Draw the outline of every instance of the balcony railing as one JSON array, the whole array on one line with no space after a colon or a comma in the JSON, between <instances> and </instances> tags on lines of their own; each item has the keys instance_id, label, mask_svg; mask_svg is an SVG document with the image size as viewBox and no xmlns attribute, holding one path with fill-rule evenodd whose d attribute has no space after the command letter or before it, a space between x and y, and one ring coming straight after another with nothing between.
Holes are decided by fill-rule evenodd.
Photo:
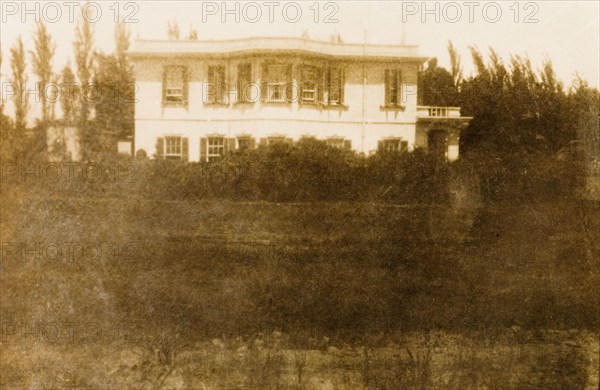
<instances>
[{"instance_id":1,"label":"balcony railing","mask_svg":"<svg viewBox=\"0 0 600 390\"><path fill-rule=\"evenodd\" d=\"M460 107L450 107L428 106L417 106L417 117L432 117L449 118L460 117Z\"/></svg>"}]
</instances>

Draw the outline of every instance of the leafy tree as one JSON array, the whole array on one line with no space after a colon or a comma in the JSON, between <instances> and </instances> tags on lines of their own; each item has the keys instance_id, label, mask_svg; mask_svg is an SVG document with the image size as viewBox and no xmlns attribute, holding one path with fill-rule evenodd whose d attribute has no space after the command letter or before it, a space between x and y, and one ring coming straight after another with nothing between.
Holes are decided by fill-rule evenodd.
<instances>
[{"instance_id":1,"label":"leafy tree","mask_svg":"<svg viewBox=\"0 0 600 390\"><path fill-rule=\"evenodd\" d=\"M130 46L130 39L131 33L123 22L118 22L115 27L115 55L117 59L118 63L121 68L127 68L130 70L131 67L127 59L127 52Z\"/></svg>"},{"instance_id":2,"label":"leafy tree","mask_svg":"<svg viewBox=\"0 0 600 390\"><path fill-rule=\"evenodd\" d=\"M28 81L28 77L26 71L26 64L25 53L22 38L19 36L16 42L10 50L11 56L10 64L12 75L11 82L13 86L15 93L12 98L15 109L15 123L7 137L9 147L14 152L16 157L21 157L24 150L24 145L26 138L27 122L27 118L29 110L29 97L26 91L26 86Z\"/></svg>"},{"instance_id":3,"label":"leafy tree","mask_svg":"<svg viewBox=\"0 0 600 390\"><path fill-rule=\"evenodd\" d=\"M72 70L70 64L68 64L62 69L60 82L61 96L60 101L62 113L62 121L64 126L72 126L77 122L76 111L77 109L76 104L79 99L78 97L80 90L77 85L75 75Z\"/></svg>"},{"instance_id":4,"label":"leafy tree","mask_svg":"<svg viewBox=\"0 0 600 390\"><path fill-rule=\"evenodd\" d=\"M78 95L78 124L83 157L85 159L89 159L94 150L98 150L98 141L94 130L89 123L91 108L92 92L90 88L93 74L94 56L94 52L93 48L94 44L93 29L88 18L82 18L78 23L76 30L76 39L74 43L75 57L77 68L78 81L82 92Z\"/></svg>"},{"instance_id":5,"label":"leafy tree","mask_svg":"<svg viewBox=\"0 0 600 390\"><path fill-rule=\"evenodd\" d=\"M76 105L78 101L78 97L81 91L77 84L75 75L71 69L70 62L63 69L57 82L59 83L61 93L60 98L60 104L62 115L58 129L59 133L56 138L51 148L54 156L63 160L69 160L71 157L68 152L66 142L65 127L71 127L77 125L77 109Z\"/></svg>"},{"instance_id":6,"label":"leafy tree","mask_svg":"<svg viewBox=\"0 0 600 390\"><path fill-rule=\"evenodd\" d=\"M94 84L101 97L95 104L95 115L94 126L100 137L100 143L104 151L116 152L118 140L132 135L134 126L134 109L135 87L132 68L126 56L126 52L129 46L129 32L121 22L115 28L116 49L113 54L97 54L96 59L97 66L94 78Z\"/></svg>"},{"instance_id":7,"label":"leafy tree","mask_svg":"<svg viewBox=\"0 0 600 390\"><path fill-rule=\"evenodd\" d=\"M481 54L476 48L470 48L477 72L464 81L460 89L460 98L463 114L475 117L461 136L461 145L463 156L472 157L477 162L489 196L499 199L523 200L546 196L572 196L580 185L581 166L574 153L564 151L578 139L577 131L573 124L577 123L582 114L571 108L570 97L565 93L563 85L557 78L550 62L544 61L541 71L535 72L528 57L511 56L507 67L495 51L490 50L489 63L485 63ZM590 104L578 103L579 107L588 107Z\"/></svg>"},{"instance_id":8,"label":"leafy tree","mask_svg":"<svg viewBox=\"0 0 600 390\"><path fill-rule=\"evenodd\" d=\"M51 36L48 32L44 23L40 22L37 26L34 36L35 51L30 51L33 70L38 79L37 90L41 105L41 117L35 129L34 148L35 153L39 155L46 153L47 149L47 134L48 128L53 120L53 98L48 96L49 91L48 87L53 79L53 75L52 62L56 47Z\"/></svg>"},{"instance_id":9,"label":"leafy tree","mask_svg":"<svg viewBox=\"0 0 600 390\"><path fill-rule=\"evenodd\" d=\"M41 109L41 122L46 124L52 120L50 102L48 101L47 88L52 79L53 74L52 63L56 46L47 30L46 25L41 21L37 26L34 36L35 51L30 51L33 70L38 79L37 89L40 97Z\"/></svg>"},{"instance_id":10,"label":"leafy tree","mask_svg":"<svg viewBox=\"0 0 600 390\"><path fill-rule=\"evenodd\" d=\"M451 68L450 71L454 80L455 90L458 91L463 80L463 71L460 57L450 40L448 43L448 51L450 59Z\"/></svg>"},{"instance_id":11,"label":"leafy tree","mask_svg":"<svg viewBox=\"0 0 600 390\"><path fill-rule=\"evenodd\" d=\"M2 117L4 112L4 100L2 97L0 100L0 117ZM0 81L2 78L2 72L1 74L3 54L0 50Z\"/></svg>"},{"instance_id":12,"label":"leafy tree","mask_svg":"<svg viewBox=\"0 0 600 390\"><path fill-rule=\"evenodd\" d=\"M429 61L426 69L420 74L418 87L420 99L420 103L424 105L437 106L458 106L458 93L454 80L453 75L444 68L437 65L437 59L434 58Z\"/></svg>"},{"instance_id":13,"label":"leafy tree","mask_svg":"<svg viewBox=\"0 0 600 390\"><path fill-rule=\"evenodd\" d=\"M14 131L13 124L9 117L5 116L3 111L4 107L4 100L3 97L0 101L0 160L4 161L12 159L12 150L9 144L9 136L14 136ZM0 50L0 72L1 68L3 56ZM1 79L1 72L0 74L0 81Z\"/></svg>"}]
</instances>

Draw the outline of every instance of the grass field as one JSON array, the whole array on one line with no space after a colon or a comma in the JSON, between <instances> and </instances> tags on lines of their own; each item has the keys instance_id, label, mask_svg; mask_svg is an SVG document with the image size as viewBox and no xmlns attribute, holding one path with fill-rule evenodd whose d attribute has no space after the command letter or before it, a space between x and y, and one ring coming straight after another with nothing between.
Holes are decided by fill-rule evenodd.
<instances>
[{"instance_id":1,"label":"grass field","mask_svg":"<svg viewBox=\"0 0 600 390\"><path fill-rule=\"evenodd\" d=\"M385 388L512 389L579 388L598 389L598 309L600 305L599 211L597 206L570 201L521 205L490 205L465 208L390 205L371 203L320 203L306 204L212 201L163 201L132 197L105 198L57 195L15 187L3 188L1 302L2 324L2 387L70 388L307 388Z\"/></svg>"}]
</instances>

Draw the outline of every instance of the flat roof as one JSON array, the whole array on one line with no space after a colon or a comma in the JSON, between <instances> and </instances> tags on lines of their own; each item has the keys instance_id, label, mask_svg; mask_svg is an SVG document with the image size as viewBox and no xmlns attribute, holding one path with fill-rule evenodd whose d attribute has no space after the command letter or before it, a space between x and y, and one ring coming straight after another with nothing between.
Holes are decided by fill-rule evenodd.
<instances>
[{"instance_id":1,"label":"flat roof","mask_svg":"<svg viewBox=\"0 0 600 390\"><path fill-rule=\"evenodd\" d=\"M326 58L352 59L399 60L423 63L429 58L419 55L417 45L393 45L363 44L320 41L312 40L299 37L252 37L246 38L223 40L145 40L141 39L135 40L127 55L133 58L178 56L182 57L209 56L222 57L241 55L284 54L301 54Z\"/></svg>"}]
</instances>

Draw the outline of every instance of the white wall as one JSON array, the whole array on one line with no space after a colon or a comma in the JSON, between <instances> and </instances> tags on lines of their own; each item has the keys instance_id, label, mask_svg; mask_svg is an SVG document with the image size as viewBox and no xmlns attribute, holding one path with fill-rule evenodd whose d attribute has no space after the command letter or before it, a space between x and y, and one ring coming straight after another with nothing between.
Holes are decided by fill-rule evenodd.
<instances>
[{"instance_id":1,"label":"white wall","mask_svg":"<svg viewBox=\"0 0 600 390\"><path fill-rule=\"evenodd\" d=\"M235 137L242 134L250 134L257 139L283 133L297 141L303 135L312 135L323 139L332 136L342 136L352 141L352 147L355 151L368 153L375 150L380 139L388 137L401 137L412 146L415 142L417 63L370 62L366 63L347 61L339 64L345 68L345 103L348 108L327 108L302 105L295 101L289 104L271 104L258 101L252 104L217 106L203 104L209 65L226 65L228 89L234 88L238 63L251 61L253 66L253 79L258 82L261 76L261 64L264 58L294 63L294 79L299 78L299 66L306 61L321 65L319 61L280 56L274 57L201 60L188 58L148 59L136 60L135 71L138 88L136 111L135 150L144 149L150 156L155 153L156 138L168 135L180 135L189 138L189 161L197 161L199 157L199 138L211 134L220 134L227 137ZM187 107L162 105L162 78L164 65L184 65L188 66L189 90L189 102ZM384 69L398 66L402 71L402 77L405 88L404 101L405 111L380 109L384 102Z\"/></svg>"}]
</instances>

